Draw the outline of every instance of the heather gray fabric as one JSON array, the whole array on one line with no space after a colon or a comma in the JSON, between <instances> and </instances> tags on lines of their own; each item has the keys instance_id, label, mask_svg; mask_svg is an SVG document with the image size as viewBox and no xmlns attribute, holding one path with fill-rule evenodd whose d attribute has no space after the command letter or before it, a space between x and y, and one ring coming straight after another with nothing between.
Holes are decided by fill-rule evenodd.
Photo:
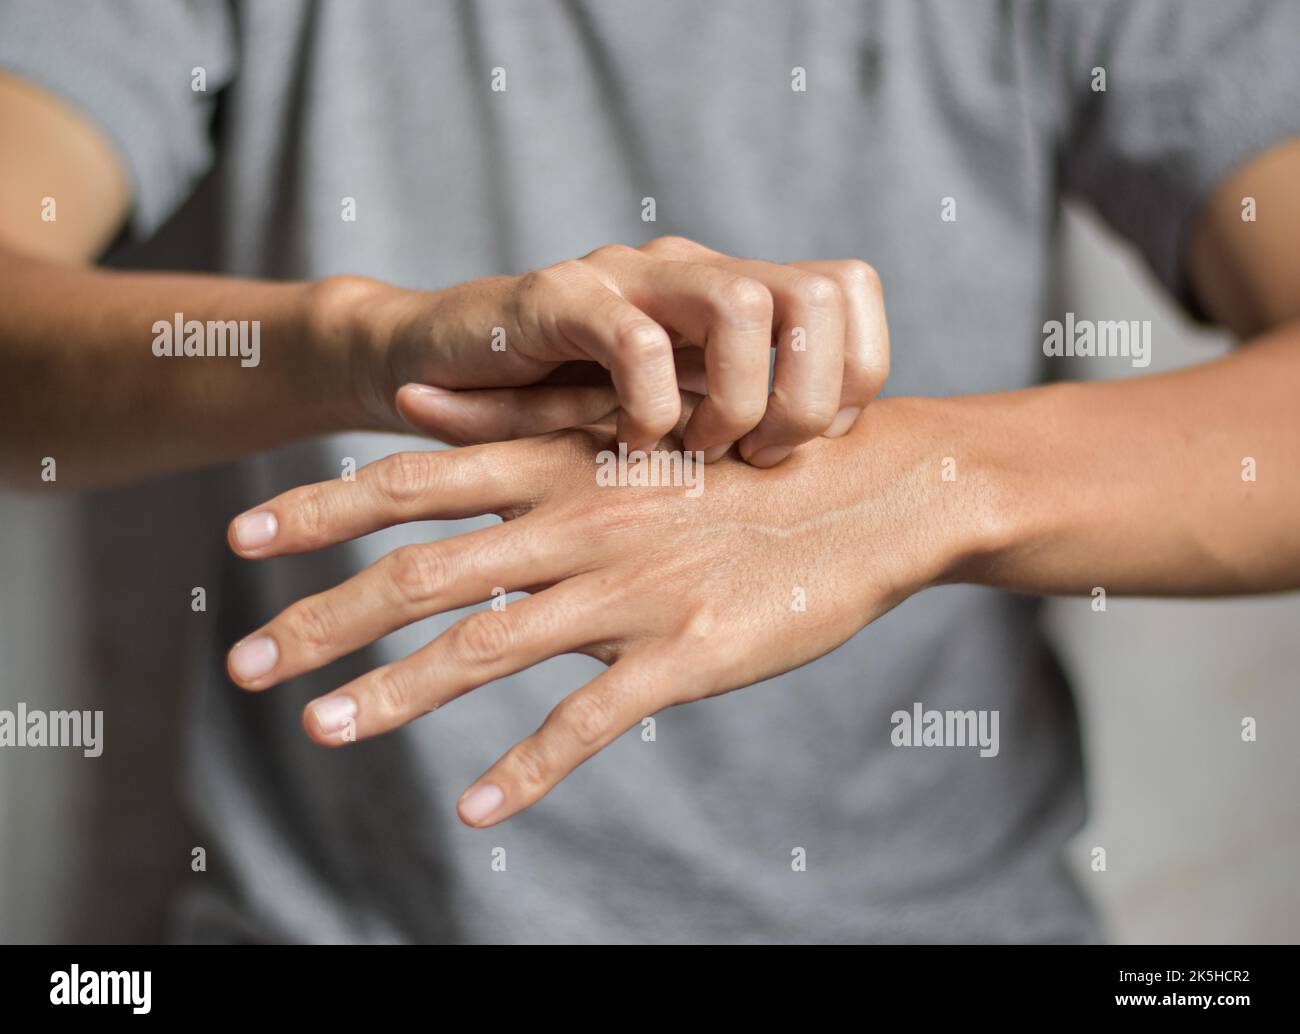
<instances>
[{"instance_id":1,"label":"heather gray fabric","mask_svg":"<svg viewBox=\"0 0 1300 1034\"><path fill-rule=\"evenodd\" d=\"M1289 3L712 2L166 4L121 1L0 6L0 62L72 99L118 141L137 186L132 234L149 239L201 185L185 216L213 268L249 276L312 277L352 271L422 288L539 266L607 244L678 232L734 253L777 259L864 256L883 273L895 348L891 393L938 395L1017 388L1039 380L1051 232L1061 190L1080 192L1139 247L1169 288L1188 303L1177 257L1190 217L1209 190L1243 159L1300 130L1300 6ZM223 677L224 647L301 595L330 586L398 546L483 523L401 528L319 554L254 565L227 558L220 541L195 542L186 584L212 584L210 623L195 651L187 795L210 869L177 907L179 938L315 941L1074 941L1099 937L1093 917L1062 865L1060 850L1084 817L1076 717L1066 684L1036 632L1034 601L964 586L929 591L907 602L828 657L780 679L659 715L655 742L628 733L530 812L487 833L461 828L452 809L463 787L600 666L566 657L486 688L392 735L339 752L317 749L299 731L306 699L421 645L458 615L423 623L317 673L257 698L239 693ZM229 515L272 494L422 441L360 434L308 442L211 475L213 504ZM1001 753L891 747L889 715L918 701L931 708L998 709ZM1088 89L1096 66L1108 69L1107 93ZM208 93L190 90L193 67L207 69ZM644 196L656 198L658 223L640 221ZM356 198L357 222L340 220L342 197ZM806 68L807 92L790 90L793 67ZM507 70L505 93L488 88L496 66ZM943 198L955 199L957 221L940 221ZM791 871L794 848L806 850L807 872Z\"/></svg>"}]
</instances>

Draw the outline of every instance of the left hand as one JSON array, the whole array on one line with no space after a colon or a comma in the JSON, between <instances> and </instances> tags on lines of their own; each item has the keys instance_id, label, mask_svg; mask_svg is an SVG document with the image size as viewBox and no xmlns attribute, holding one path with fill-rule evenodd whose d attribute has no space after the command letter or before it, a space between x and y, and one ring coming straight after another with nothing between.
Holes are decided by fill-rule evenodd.
<instances>
[{"instance_id":1,"label":"left hand","mask_svg":"<svg viewBox=\"0 0 1300 1034\"><path fill-rule=\"evenodd\" d=\"M711 463L732 448L754 466L773 467L810 439L846 434L889 377L890 352L883 289L875 269L859 259L780 263L730 256L681 237L660 237L639 247L608 245L582 257L519 276L492 277L433 292L411 292L372 284L372 303L357 304L358 287L344 285L334 309L375 313L372 324L393 329L381 337L377 397L396 400L396 409L410 427L456 445L525 437L616 418L619 440L645 450L679 421L679 394L694 393L701 397L679 435ZM488 348L489 327L504 333L500 353Z\"/></svg>"},{"instance_id":2,"label":"left hand","mask_svg":"<svg viewBox=\"0 0 1300 1034\"><path fill-rule=\"evenodd\" d=\"M274 516L275 536L257 549L239 546L246 515L232 522L229 541L237 553L258 559L313 550L407 521L500 514L505 524L396 551L334 589L299 600L230 651L230 677L246 690L262 690L317 668L419 619L488 600L494 586L534 593L499 610L477 610L408 658L379 667L306 706L303 723L313 739L329 747L385 733L483 685L563 653L580 652L609 663L609 670L562 700L536 732L509 750L460 798L459 815L469 826L490 826L536 803L573 769L643 718L668 706L709 697L783 673L828 652L919 588L944 576L958 558L959 505L943 515L938 452L921 447L925 400L890 400L871 406L855 429L843 438L814 440L782 466L764 471L730 457L707 467L702 491L693 498L684 487L600 486L595 477L600 449L616 449L612 424L496 444L393 455L359 470L356 481L330 481L289 490L254 511Z\"/></svg>"}]
</instances>

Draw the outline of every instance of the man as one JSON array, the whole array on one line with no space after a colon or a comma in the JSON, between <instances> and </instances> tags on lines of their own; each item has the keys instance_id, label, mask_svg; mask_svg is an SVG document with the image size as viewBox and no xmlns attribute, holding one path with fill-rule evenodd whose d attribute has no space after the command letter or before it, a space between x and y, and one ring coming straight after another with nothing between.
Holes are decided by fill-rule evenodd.
<instances>
[{"instance_id":1,"label":"man","mask_svg":"<svg viewBox=\"0 0 1300 1034\"><path fill-rule=\"evenodd\" d=\"M1099 933L1060 856L1083 814L1076 723L1066 684L1035 630L1032 598L997 591L1199 594L1272 590L1300 585L1295 385L1300 366L1295 40L1300 12L1290 4L872 4L85 5L4 9L3 66L5 208L4 379L25 384L7 406L4 465L14 483L36 479L47 456L75 488L248 456L220 505L237 514L217 596L222 632L194 688L190 798L214 877L180 904L178 936L206 940L1089 940ZM1140 381L1042 387L1042 296L1052 220L1064 192L1082 195L1136 243L1176 297L1250 339L1230 360ZM170 218L191 218L221 277L107 273L84 268L122 229L147 240ZM601 451L665 443L706 455L704 492L597 484ZM999 716L997 742L915 750L892 719L916 711ZM191 323L260 324L234 357L175 348ZM404 420L454 443L515 439L446 453L396 435ZM889 356L875 267L890 286L891 397L873 402ZM580 386L557 379L583 358L609 368L610 383ZM498 513L507 523L413 525ZM768 341L777 345L772 396L764 400Z\"/></svg>"}]
</instances>

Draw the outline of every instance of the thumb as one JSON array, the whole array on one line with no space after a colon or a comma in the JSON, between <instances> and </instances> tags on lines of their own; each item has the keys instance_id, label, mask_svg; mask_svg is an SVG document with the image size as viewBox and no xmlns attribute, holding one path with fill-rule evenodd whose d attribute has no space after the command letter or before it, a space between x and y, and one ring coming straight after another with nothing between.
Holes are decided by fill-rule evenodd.
<instances>
[{"instance_id":1,"label":"thumb","mask_svg":"<svg viewBox=\"0 0 1300 1034\"><path fill-rule=\"evenodd\" d=\"M618 397L611 385L551 386L455 391L423 384L407 384L398 391L396 401L398 412L415 430L453 445L468 445L527 437L576 426L596 423L618 410Z\"/></svg>"}]
</instances>

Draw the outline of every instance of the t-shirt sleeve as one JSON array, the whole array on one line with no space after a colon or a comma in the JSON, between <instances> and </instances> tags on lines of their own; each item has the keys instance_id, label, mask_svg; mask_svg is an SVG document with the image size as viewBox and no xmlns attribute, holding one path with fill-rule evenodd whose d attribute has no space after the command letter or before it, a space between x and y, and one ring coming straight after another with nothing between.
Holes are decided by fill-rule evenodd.
<instances>
[{"instance_id":1,"label":"t-shirt sleeve","mask_svg":"<svg viewBox=\"0 0 1300 1034\"><path fill-rule=\"evenodd\" d=\"M1058 142L1064 191L1083 197L1114 228L1139 248L1159 278L1188 311L1201 315L1183 267L1185 249L1195 217L1223 179L1257 155L1300 134L1300 4L1293 0L1085 0L1073 5L1048 5L1053 49L1063 57L1055 74L1066 76L1064 130ZM1096 89L1103 69L1105 90Z\"/></svg>"},{"instance_id":2,"label":"t-shirt sleeve","mask_svg":"<svg viewBox=\"0 0 1300 1034\"><path fill-rule=\"evenodd\" d=\"M151 235L186 199L214 160L211 127L217 95L234 73L236 53L233 13L223 0L0 0L0 67L60 96L95 122L119 150L133 185L133 206L128 230L139 239Z\"/></svg>"}]
</instances>

